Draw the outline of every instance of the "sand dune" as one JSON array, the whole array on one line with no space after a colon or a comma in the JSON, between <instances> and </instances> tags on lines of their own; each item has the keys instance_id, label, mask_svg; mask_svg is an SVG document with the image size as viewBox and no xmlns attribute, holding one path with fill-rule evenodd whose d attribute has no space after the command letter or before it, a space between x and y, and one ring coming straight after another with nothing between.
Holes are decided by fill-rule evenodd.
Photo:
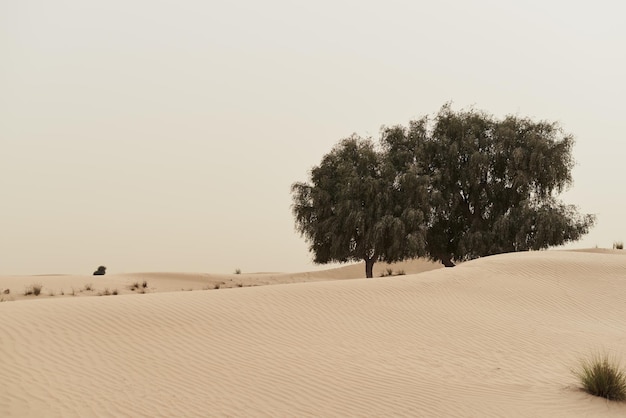
<instances>
[{"instance_id":1,"label":"sand dune","mask_svg":"<svg viewBox=\"0 0 626 418\"><path fill-rule=\"evenodd\" d=\"M242 275L144 274L105 276L99 284L124 288L124 294L111 297L46 297L17 296L25 277L0 277L0 289L10 288L17 301L0 304L0 354L3 361L0 389L0 416L118 417L123 416L384 416L551 417L626 416L626 405L609 403L581 392L570 372L580 358L595 350L608 350L626 363L626 259L619 250L606 253L550 251L499 255L468 262L451 269L420 270L404 276L346 280L354 267L319 273ZM86 281L97 282L90 276L46 276L44 288L69 285L78 288ZM201 289L217 281L245 280L251 287L188 292L175 291L186 288ZM148 294L139 295L127 288L129 282L148 280Z\"/></svg>"}]
</instances>

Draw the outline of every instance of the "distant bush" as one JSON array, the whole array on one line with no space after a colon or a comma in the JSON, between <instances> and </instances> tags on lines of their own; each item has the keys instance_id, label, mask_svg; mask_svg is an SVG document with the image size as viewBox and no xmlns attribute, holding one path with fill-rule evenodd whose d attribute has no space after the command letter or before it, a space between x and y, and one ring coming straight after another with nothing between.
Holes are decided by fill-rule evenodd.
<instances>
[{"instance_id":1,"label":"distant bush","mask_svg":"<svg viewBox=\"0 0 626 418\"><path fill-rule=\"evenodd\" d=\"M613 249L618 249L622 250L624 247L624 246L623 242L619 241L620 242L614 242L613 247Z\"/></svg>"},{"instance_id":2,"label":"distant bush","mask_svg":"<svg viewBox=\"0 0 626 418\"><path fill-rule=\"evenodd\" d=\"M32 295L39 296L43 287L41 284L32 284L32 285L26 288L24 294L25 296Z\"/></svg>"},{"instance_id":3,"label":"distant bush","mask_svg":"<svg viewBox=\"0 0 626 418\"><path fill-rule=\"evenodd\" d=\"M579 368L572 371L581 383L584 390L589 394L615 401L621 401L626 400L626 373L620 369L620 364L607 354L598 354L589 359L582 360Z\"/></svg>"},{"instance_id":4,"label":"distant bush","mask_svg":"<svg viewBox=\"0 0 626 418\"><path fill-rule=\"evenodd\" d=\"M239 275L240 273L241 275L241 269L237 268L235 271L235 274Z\"/></svg>"},{"instance_id":5,"label":"distant bush","mask_svg":"<svg viewBox=\"0 0 626 418\"><path fill-rule=\"evenodd\" d=\"M93 275L105 275L106 273L106 267L104 266L99 266L96 271L94 271Z\"/></svg>"}]
</instances>

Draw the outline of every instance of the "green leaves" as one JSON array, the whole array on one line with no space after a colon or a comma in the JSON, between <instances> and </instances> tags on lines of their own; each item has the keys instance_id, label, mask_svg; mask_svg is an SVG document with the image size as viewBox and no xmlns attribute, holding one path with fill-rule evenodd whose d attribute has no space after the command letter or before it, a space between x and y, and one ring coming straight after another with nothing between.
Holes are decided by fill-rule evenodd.
<instances>
[{"instance_id":1,"label":"green leaves","mask_svg":"<svg viewBox=\"0 0 626 418\"><path fill-rule=\"evenodd\" d=\"M370 140L354 135L339 142L311 172L310 181L292 185L293 209L297 229L308 241L316 263L366 260L370 265L376 261L394 262L424 254L447 265L453 265L452 260L465 260L497 253L545 248L580 239L593 225L596 219L591 215L580 215L575 207L561 203L555 196L571 185L573 136L564 133L558 124L510 116L499 121L487 113L473 109L455 112L446 104L434 118L423 117L409 123L408 127L398 126L383 128L379 148Z\"/></svg>"}]
</instances>

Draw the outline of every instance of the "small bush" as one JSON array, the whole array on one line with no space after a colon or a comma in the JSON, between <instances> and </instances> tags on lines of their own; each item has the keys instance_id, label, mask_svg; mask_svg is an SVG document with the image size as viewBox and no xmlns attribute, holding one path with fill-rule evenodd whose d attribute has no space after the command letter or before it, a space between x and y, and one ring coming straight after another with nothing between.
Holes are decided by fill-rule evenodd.
<instances>
[{"instance_id":1,"label":"small bush","mask_svg":"<svg viewBox=\"0 0 626 418\"><path fill-rule=\"evenodd\" d=\"M220 289L221 285L220 283L216 283L213 285L213 289Z\"/></svg>"},{"instance_id":2,"label":"small bush","mask_svg":"<svg viewBox=\"0 0 626 418\"><path fill-rule=\"evenodd\" d=\"M6 294L10 294L10 289L6 288L8 289L3 290L3 292L1 293Z\"/></svg>"},{"instance_id":3,"label":"small bush","mask_svg":"<svg viewBox=\"0 0 626 418\"><path fill-rule=\"evenodd\" d=\"M622 250L624 247L624 246L623 242L619 241L620 242L614 242L613 245L613 249L618 249Z\"/></svg>"},{"instance_id":4,"label":"small bush","mask_svg":"<svg viewBox=\"0 0 626 418\"><path fill-rule=\"evenodd\" d=\"M96 271L93 272L93 275L105 275L106 273L106 266L99 266Z\"/></svg>"},{"instance_id":5,"label":"small bush","mask_svg":"<svg viewBox=\"0 0 626 418\"><path fill-rule=\"evenodd\" d=\"M84 290L88 291L92 291L93 289L93 285L90 283L87 284L85 284L84 289Z\"/></svg>"},{"instance_id":6,"label":"small bush","mask_svg":"<svg viewBox=\"0 0 626 418\"><path fill-rule=\"evenodd\" d=\"M240 273L241 275L241 269L237 268L235 271L235 274L239 275Z\"/></svg>"},{"instance_id":7,"label":"small bush","mask_svg":"<svg viewBox=\"0 0 626 418\"><path fill-rule=\"evenodd\" d=\"M396 274L396 275L400 276L401 275L406 275L405 271L403 270L398 270Z\"/></svg>"},{"instance_id":8,"label":"small bush","mask_svg":"<svg viewBox=\"0 0 626 418\"><path fill-rule=\"evenodd\" d=\"M31 286L26 288L24 294L25 296L32 295L39 296L41 292L43 286L40 284L32 284Z\"/></svg>"},{"instance_id":9,"label":"small bush","mask_svg":"<svg viewBox=\"0 0 626 418\"><path fill-rule=\"evenodd\" d=\"M147 281L144 280L142 283L142 288L144 288L144 289L148 287Z\"/></svg>"},{"instance_id":10,"label":"small bush","mask_svg":"<svg viewBox=\"0 0 626 418\"><path fill-rule=\"evenodd\" d=\"M583 390L592 395L616 401L621 401L626 400L626 373L620 367L618 362L607 354L598 354L589 359L583 359L578 369L572 370L573 374L577 377L582 385Z\"/></svg>"}]
</instances>

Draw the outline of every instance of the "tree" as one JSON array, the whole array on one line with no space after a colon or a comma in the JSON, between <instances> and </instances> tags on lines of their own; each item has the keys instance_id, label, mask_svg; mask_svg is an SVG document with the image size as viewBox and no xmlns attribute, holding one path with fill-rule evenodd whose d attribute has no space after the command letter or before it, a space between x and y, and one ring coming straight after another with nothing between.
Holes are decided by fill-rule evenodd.
<instances>
[{"instance_id":1,"label":"tree","mask_svg":"<svg viewBox=\"0 0 626 418\"><path fill-rule=\"evenodd\" d=\"M296 229L308 240L310 250L314 255L314 262L323 264L332 262L365 261L366 277L373 278L373 266L376 261L394 262L424 254L425 244L424 214L421 205L426 199L417 197L425 193L427 183L423 182L420 189L420 176L413 176L404 181L388 160L385 153L376 149L372 141L354 135L339 142L310 173L310 182L299 182L292 185L293 204L292 208L296 223ZM410 206L406 204L407 196L414 197Z\"/></svg>"},{"instance_id":2,"label":"tree","mask_svg":"<svg viewBox=\"0 0 626 418\"><path fill-rule=\"evenodd\" d=\"M529 119L510 116L498 121L491 115L473 109L455 112L446 104L435 117L433 123L426 117L410 122L408 129L398 126L384 129L381 141L389 159L402 172L417 179L429 178L428 190L430 209L428 215L427 252L431 259L440 261L447 266L454 266L454 262L505 252L543 249L577 240L595 224L594 215L580 215L575 206L562 204L556 196L571 185L573 136L564 133L557 123L535 122Z\"/></svg>"},{"instance_id":3,"label":"tree","mask_svg":"<svg viewBox=\"0 0 626 418\"><path fill-rule=\"evenodd\" d=\"M96 271L94 271L93 275L105 275L106 273L106 267L104 266L99 266Z\"/></svg>"}]
</instances>

